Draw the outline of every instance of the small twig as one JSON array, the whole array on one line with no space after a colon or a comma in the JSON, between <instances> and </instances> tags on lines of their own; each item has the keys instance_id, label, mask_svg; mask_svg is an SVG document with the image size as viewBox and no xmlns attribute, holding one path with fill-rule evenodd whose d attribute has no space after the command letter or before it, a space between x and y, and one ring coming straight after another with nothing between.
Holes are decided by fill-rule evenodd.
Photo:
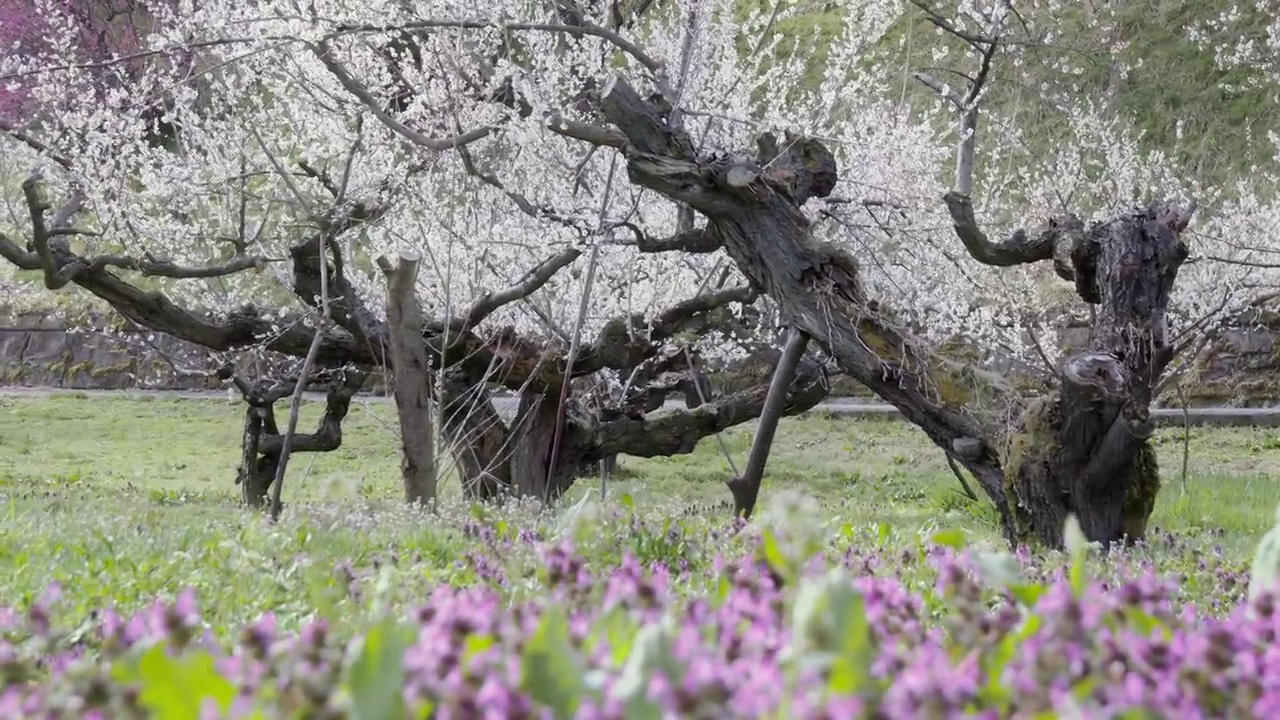
<instances>
[{"instance_id":1,"label":"small twig","mask_svg":"<svg viewBox=\"0 0 1280 720\"><path fill-rule=\"evenodd\" d=\"M721 433L716 431L715 436L722 452L730 468L733 477L740 477L741 475L734 461L731 453ZM708 401L703 392L701 384L694 382L694 388L701 404L705 405ZM691 369L693 368L693 361L687 345L682 348L686 358L686 365Z\"/></svg>"},{"instance_id":2,"label":"small twig","mask_svg":"<svg viewBox=\"0 0 1280 720\"><path fill-rule=\"evenodd\" d=\"M978 502L979 498L973 490L964 476L960 467L950 453L945 454L949 466L961 485L966 496L974 502Z\"/></svg>"},{"instance_id":3,"label":"small twig","mask_svg":"<svg viewBox=\"0 0 1280 720\"><path fill-rule=\"evenodd\" d=\"M1178 389L1179 398L1182 404L1182 410L1184 430L1183 439L1183 453L1181 473L1181 497L1185 497L1187 493L1188 466L1189 464L1189 446L1190 430L1189 413L1183 386L1179 384Z\"/></svg>"},{"instance_id":4,"label":"small twig","mask_svg":"<svg viewBox=\"0 0 1280 720\"><path fill-rule=\"evenodd\" d=\"M270 516L273 522L278 520L282 509L281 494L292 442L298 423L301 404L311 370L314 364L328 324L330 320L330 311L328 285L328 270L326 256L326 234L322 232L318 236L318 251L321 315L294 388L290 406L290 414L285 435L282 440L281 451L272 490Z\"/></svg>"},{"instance_id":5,"label":"small twig","mask_svg":"<svg viewBox=\"0 0 1280 720\"><path fill-rule=\"evenodd\" d=\"M559 461L568 395L572 377L573 366L576 361L581 342L581 333L588 307L597 269L599 256L599 242L594 242L592 246L577 318L574 327L569 350L566 360L564 377L561 386L556 409L556 421L552 444L549 455L548 480L555 472ZM600 210L599 225L603 228L609 202L612 192L617 163L617 154L611 162ZM551 483L547 482L545 491L550 492Z\"/></svg>"}]
</instances>

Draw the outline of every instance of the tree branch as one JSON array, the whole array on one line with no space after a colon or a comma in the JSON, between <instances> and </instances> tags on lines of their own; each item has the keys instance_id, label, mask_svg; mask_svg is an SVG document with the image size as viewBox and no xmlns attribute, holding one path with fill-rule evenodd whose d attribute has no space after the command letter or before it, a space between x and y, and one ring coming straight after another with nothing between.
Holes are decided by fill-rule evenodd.
<instances>
[{"instance_id":1,"label":"tree branch","mask_svg":"<svg viewBox=\"0 0 1280 720\"><path fill-rule=\"evenodd\" d=\"M116 267L138 271L144 275L177 279L213 278L226 276L251 269L260 271L269 263L282 261L282 259L270 258L263 256L238 256L219 264L203 266L180 266L169 261L151 259L141 260L127 256L113 255L104 255L85 260L73 261L62 269L63 274L72 268L76 268L75 272L86 270L96 271L111 267Z\"/></svg>"},{"instance_id":2,"label":"tree branch","mask_svg":"<svg viewBox=\"0 0 1280 720\"><path fill-rule=\"evenodd\" d=\"M628 244L633 245L642 253L657 253L675 251L693 254L704 254L716 252L722 247L721 240L713 225L684 232L680 232L665 238L653 238L645 233L632 222L617 223L617 228L630 230L634 236L634 241Z\"/></svg>"},{"instance_id":3,"label":"tree branch","mask_svg":"<svg viewBox=\"0 0 1280 720\"><path fill-rule=\"evenodd\" d=\"M464 327L469 329L475 327L489 315L506 304L525 298L547 284L557 272L571 264L581 256L581 249L571 247L540 263L528 272L520 282L498 293L487 292L473 304L467 313Z\"/></svg>"},{"instance_id":4,"label":"tree branch","mask_svg":"<svg viewBox=\"0 0 1280 720\"><path fill-rule=\"evenodd\" d=\"M695 409L664 411L637 418L625 417L603 422L591 430L597 440L584 459L597 459L621 453L639 457L667 456L692 452L702 438L757 418L764 406L769 387L767 382L702 404ZM822 401L829 391L817 361L805 357L795 379L789 387L783 414L789 416L807 411Z\"/></svg>"},{"instance_id":5,"label":"tree branch","mask_svg":"<svg viewBox=\"0 0 1280 720\"><path fill-rule=\"evenodd\" d=\"M473 29L478 30L494 28L509 31L527 31L590 35L603 39L631 56L655 75L663 72L663 64L642 50L639 46L612 30L585 22L581 24L527 23L495 23L484 21L429 19L395 25L380 25L364 24L339 26L337 31L322 39L321 44L326 45L328 40L348 34L387 33L399 31L431 29Z\"/></svg>"},{"instance_id":6,"label":"tree branch","mask_svg":"<svg viewBox=\"0 0 1280 720\"><path fill-rule=\"evenodd\" d=\"M1085 232L1084 223L1074 216L1064 216L1051 221L1049 227L1030 238L1024 229L1016 229L1005 241L992 242L979 228L969 196L954 191L947 193L944 197L956 233L970 255L976 260L987 265L1005 267L1053 259L1060 244L1071 245ZM1070 267L1059 268L1060 275ZM1073 279L1069 274L1064 279Z\"/></svg>"},{"instance_id":7,"label":"tree branch","mask_svg":"<svg viewBox=\"0 0 1280 720\"><path fill-rule=\"evenodd\" d=\"M444 140L431 138L403 124L388 113L366 87L352 76L331 54L331 49L325 40L311 47L312 51L325 66L339 81L345 89L361 101L379 121L395 132L417 145L438 152L457 148L488 136L492 131L492 127L481 127Z\"/></svg>"},{"instance_id":8,"label":"tree branch","mask_svg":"<svg viewBox=\"0 0 1280 720\"><path fill-rule=\"evenodd\" d=\"M586 142L596 146L603 146L619 148L625 147L626 139L621 133L611 129L571 120L564 118L560 111L554 111L548 115L546 122L548 128L554 132L561 135Z\"/></svg>"}]
</instances>

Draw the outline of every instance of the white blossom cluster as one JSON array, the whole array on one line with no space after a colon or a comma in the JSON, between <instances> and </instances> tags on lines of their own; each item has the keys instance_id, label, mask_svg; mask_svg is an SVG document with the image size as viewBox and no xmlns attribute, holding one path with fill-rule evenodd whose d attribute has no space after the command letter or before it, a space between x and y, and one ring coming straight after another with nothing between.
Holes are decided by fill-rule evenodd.
<instances>
[{"instance_id":1,"label":"white blossom cluster","mask_svg":"<svg viewBox=\"0 0 1280 720\"><path fill-rule=\"evenodd\" d=\"M630 183L619 152L563 136L547 126L551 114L598 122L574 107L585 88L618 73L643 92L672 91L679 118L701 152L751 152L761 132L792 130L822 139L837 157L841 180L832 198L805 207L819 238L840 244L858 257L869 292L932 341L964 334L990 347L1026 354L1031 326L1047 332L1083 307L1047 266L992 269L966 256L943 206L958 138L937 114L909 112L884 85L887 69L873 64L874 50L908 9L900 0L848 0L843 31L831 42L818 86L800 90L813 48L786 41L773 29L805 12L803 3L744 4L733 0L679 0L616 33L640 50L631 53L606 37L568 33L554 3L536 1L274 0L185 0L153 9L151 26L135 56L104 61L76 51L79 30L55 0L38 0L49 51L3 56L0 77L29 89L44 112L27 133L47 146L43 151L9 136L0 155L5 213L0 229L21 239L29 228L19 183L36 165L44 166L45 192L56 201L75 188L87 198L73 246L84 254L122 253L194 266L218 263L240 253L271 258L265 273L244 272L206 281L141 279L184 302L222 311L250 302L284 316L300 309L290 292L289 248L318 231L317 219L359 206L382 209L380 217L337 236L349 277L371 308L382 308L384 283L373 259L411 249L423 255L420 293L429 314L445 317L519 281L532 267L573 245L583 254L537 292L492 314L484 324L562 340L578 329L589 338L611 318L630 313L654 314L697 293L745 282L724 254L640 253L626 223L657 239L678 231L678 210L670 201ZM1019 122L985 115L978 141L985 167L975 205L991 237L1073 210L1096 220L1161 197L1215 198L1206 188L1185 187L1168 159L1140 151L1138 138L1119 120L1084 101L1060 108L1075 139L1047 157L1031 157L1019 143ZM1180 319L1239 307L1270 281L1262 268L1216 262L1211 257L1246 259L1270 252L1280 208L1241 189L1196 227L1194 259L1184 270L1176 303ZM148 142L150 111L179 128L172 148ZM959 26L978 32L982 3L963 3ZM583 2L592 21L607 26L609 4ZM447 141L483 129L489 132L458 150ZM418 53L392 49L405 31L412 34ZM664 68L657 82L640 54ZM1015 73L1023 58L1015 51L1006 62Z\"/></svg>"}]
</instances>

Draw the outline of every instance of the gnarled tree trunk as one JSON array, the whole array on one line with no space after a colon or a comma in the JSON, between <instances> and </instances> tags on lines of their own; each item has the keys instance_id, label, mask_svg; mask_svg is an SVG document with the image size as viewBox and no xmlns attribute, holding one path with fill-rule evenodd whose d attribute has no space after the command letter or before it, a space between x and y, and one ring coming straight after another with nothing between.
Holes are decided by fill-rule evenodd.
<instances>
[{"instance_id":1,"label":"gnarled tree trunk","mask_svg":"<svg viewBox=\"0 0 1280 720\"><path fill-rule=\"evenodd\" d=\"M437 493L437 471L434 446L435 440L429 399L430 370L421 336L424 323L415 288L419 258L416 254L402 253L395 267L384 256L377 259L387 281L387 315L393 366L392 385L401 434L402 461L401 467L406 503L424 505L434 501Z\"/></svg>"},{"instance_id":2,"label":"gnarled tree trunk","mask_svg":"<svg viewBox=\"0 0 1280 720\"><path fill-rule=\"evenodd\" d=\"M244 504L256 508L265 507L268 492L274 481L282 452L284 435L280 433L274 414L274 403L292 395L297 379L287 379L279 381L263 380L252 383L237 376L234 381L246 404L241 463L235 481L241 485ZM326 371L328 383L325 411L314 433L294 435L291 444L291 452L329 452L339 448L342 441L342 423L349 410L350 402L365 380L366 373L354 370Z\"/></svg>"},{"instance_id":3,"label":"gnarled tree trunk","mask_svg":"<svg viewBox=\"0 0 1280 720\"><path fill-rule=\"evenodd\" d=\"M507 462L507 436L506 425L494 407L491 394L483 384L470 384L460 371L446 371L441 390L441 402L443 409L443 433L459 475L464 497L476 500L494 500L511 494L510 468Z\"/></svg>"},{"instance_id":4,"label":"gnarled tree trunk","mask_svg":"<svg viewBox=\"0 0 1280 720\"><path fill-rule=\"evenodd\" d=\"M1021 429L1012 439L1005 469L1019 539L1034 537L1054 546L1061 545L1061 532L1068 514L1076 515L1087 538L1106 542L1142 538L1161 483L1155 453L1149 439L1152 429L1149 412L1154 385L1174 353L1168 341L1167 311L1169 294L1187 250L1176 232L1179 220L1156 206L1146 212L1119 218L1078 236L1071 248L1071 273L1081 297L1097 307L1087 349L1064 362L1057 392L1034 403L1024 414Z\"/></svg>"},{"instance_id":5,"label":"gnarled tree trunk","mask_svg":"<svg viewBox=\"0 0 1280 720\"><path fill-rule=\"evenodd\" d=\"M1020 230L1005 242L991 242L978 229L967 195L952 193L945 199L965 248L979 261L1002 266L1052 260L1059 275L1075 282L1081 298L1099 308L1089 351L1064 364L1057 396L1029 404L1000 378L948 358L917 340L886 308L866 296L855 260L837 248L815 240L801 206L811 197L825 197L836 187L835 157L815 139L761 137L756 155L698 151L688 136L665 121L666 111L616 77L600 91L600 110L618 131L562 126L561 133L622 149L632 181L692 206L709 220L698 240L718 242L757 289L777 302L783 322L811 337L834 357L842 370L895 406L949 455L972 472L1002 515L1006 537L1015 544L1032 538L1059 547L1066 513L1076 513L1089 540L1108 542L1142 535L1158 486L1158 475L1147 438L1152 387L1172 356L1164 324L1169 293L1186 250L1179 236L1190 217L1161 205L1087 228L1076 218L1059 219L1033 238ZM1026 410L1021 430L1010 434L1010 420Z\"/></svg>"}]
</instances>

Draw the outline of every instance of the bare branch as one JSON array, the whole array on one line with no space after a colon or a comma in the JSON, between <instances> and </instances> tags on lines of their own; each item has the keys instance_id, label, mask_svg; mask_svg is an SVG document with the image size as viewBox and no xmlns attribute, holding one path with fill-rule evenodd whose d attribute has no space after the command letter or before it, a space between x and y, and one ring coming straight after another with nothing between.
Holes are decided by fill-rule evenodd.
<instances>
[{"instance_id":1,"label":"bare branch","mask_svg":"<svg viewBox=\"0 0 1280 720\"><path fill-rule=\"evenodd\" d=\"M53 152L47 145L25 131L18 128L0 117L0 131L6 133L25 144L29 147L46 156L65 169L70 170L72 166L70 160Z\"/></svg>"},{"instance_id":2,"label":"bare branch","mask_svg":"<svg viewBox=\"0 0 1280 720\"><path fill-rule=\"evenodd\" d=\"M976 49L981 50L983 46L998 43L999 38L974 34L959 29L946 17L935 10L923 0L910 0L914 5L923 11L928 21L936 27L968 43Z\"/></svg>"},{"instance_id":3,"label":"bare branch","mask_svg":"<svg viewBox=\"0 0 1280 720\"><path fill-rule=\"evenodd\" d=\"M429 19L396 25L344 25L321 41L321 45L327 45L328 40L348 34L379 33L426 29L486 29L495 28L507 31L525 31L579 34L589 35L601 38L628 54L653 73L660 74L663 70L663 64L644 52L639 46L612 30L589 23L571 25L548 23L509 23L499 24L483 21L449 20Z\"/></svg>"},{"instance_id":4,"label":"bare branch","mask_svg":"<svg viewBox=\"0 0 1280 720\"><path fill-rule=\"evenodd\" d=\"M589 460L620 453L643 457L691 453L702 438L759 417L767 396L768 383L763 384L705 402L694 409L657 412L636 418L624 417L601 423L595 431L596 444L589 455ZM786 393L782 415L791 415L803 412L818 404L827 394L826 382L817 363L806 357Z\"/></svg>"},{"instance_id":5,"label":"bare branch","mask_svg":"<svg viewBox=\"0 0 1280 720\"><path fill-rule=\"evenodd\" d=\"M39 171L34 171L24 181L21 187L27 203L32 229L32 243L44 273L46 288L57 289L66 284L70 278L59 280L58 266L49 247L49 238L45 224L44 215L50 206L41 198L37 185L42 178Z\"/></svg>"},{"instance_id":6,"label":"bare branch","mask_svg":"<svg viewBox=\"0 0 1280 720\"><path fill-rule=\"evenodd\" d=\"M581 254L581 250L575 247L571 247L540 263L532 269L517 284L497 293L487 292L472 305L466 316L465 328L473 328L500 307L528 296L545 286L557 272L574 262Z\"/></svg>"},{"instance_id":7,"label":"bare branch","mask_svg":"<svg viewBox=\"0 0 1280 720\"><path fill-rule=\"evenodd\" d=\"M992 242L979 228L969 196L955 192L949 192L944 198L956 232L969 254L976 260L987 265L1006 267L1053 259L1057 245L1078 236L1084 232L1084 224L1075 216L1065 216L1051 221L1049 227L1030 238L1024 229L1016 229L1005 241Z\"/></svg>"},{"instance_id":8,"label":"bare branch","mask_svg":"<svg viewBox=\"0 0 1280 720\"><path fill-rule=\"evenodd\" d=\"M460 147L488 136L492 131L492 127L483 127L444 140L431 138L403 124L384 109L368 89L351 75L344 66L334 58L327 43L323 41L318 45L311 46L314 54L339 81L345 89L358 99L386 126L415 144L437 152L441 152Z\"/></svg>"},{"instance_id":9,"label":"bare branch","mask_svg":"<svg viewBox=\"0 0 1280 720\"><path fill-rule=\"evenodd\" d=\"M912 74L917 80L932 90L941 97L953 104L957 109L963 109L964 102L952 89L927 73L921 72L916 72Z\"/></svg>"},{"instance_id":10,"label":"bare branch","mask_svg":"<svg viewBox=\"0 0 1280 720\"><path fill-rule=\"evenodd\" d=\"M716 252L722 247L720 238L713 226L709 225L703 228L683 232L664 238L652 238L631 222L624 222L616 224L616 228L627 229L635 235L632 243L640 252L653 253L676 251L693 254L704 254Z\"/></svg>"},{"instance_id":11,"label":"bare branch","mask_svg":"<svg viewBox=\"0 0 1280 720\"><path fill-rule=\"evenodd\" d=\"M77 271L81 269L101 270L107 267L116 267L138 271L145 275L178 279L214 278L221 277L252 269L260 271L269 263L282 261L282 259L262 256L238 256L219 264L191 267L178 265L169 261L152 259L140 260L128 256L112 255L105 255L82 261L74 261L66 267L80 266Z\"/></svg>"},{"instance_id":12,"label":"bare branch","mask_svg":"<svg viewBox=\"0 0 1280 720\"><path fill-rule=\"evenodd\" d=\"M979 498L969 484L966 477L964 476L963 471L956 461L951 453L945 453L946 460L950 468L962 487L964 493L972 502L978 502Z\"/></svg>"},{"instance_id":13,"label":"bare branch","mask_svg":"<svg viewBox=\"0 0 1280 720\"><path fill-rule=\"evenodd\" d=\"M306 175L315 179L333 196L337 198L340 194L339 188L334 183L327 173L314 167L304 160L301 160L297 163Z\"/></svg>"},{"instance_id":14,"label":"bare branch","mask_svg":"<svg viewBox=\"0 0 1280 720\"><path fill-rule=\"evenodd\" d=\"M282 509L281 493L291 449L291 445L298 423L302 399L311 370L315 362L331 319L327 278L329 274L325 261L325 233L319 233L320 285L320 314L311 343L299 374L299 380L296 384L290 406L290 413L286 432L283 437L271 497L270 514L273 521L278 520Z\"/></svg>"},{"instance_id":15,"label":"bare branch","mask_svg":"<svg viewBox=\"0 0 1280 720\"><path fill-rule=\"evenodd\" d=\"M626 138L616 130L565 119L560 111L554 111L547 116L547 127L558 134L586 142L596 146L606 146L622 149L626 144Z\"/></svg>"}]
</instances>

